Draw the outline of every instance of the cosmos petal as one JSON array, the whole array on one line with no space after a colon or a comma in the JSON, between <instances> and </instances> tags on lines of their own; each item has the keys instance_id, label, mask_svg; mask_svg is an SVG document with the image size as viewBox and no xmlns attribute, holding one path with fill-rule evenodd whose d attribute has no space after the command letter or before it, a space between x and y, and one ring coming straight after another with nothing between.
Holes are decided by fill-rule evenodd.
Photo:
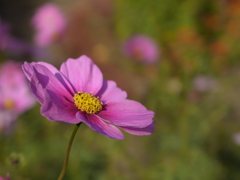
<instances>
[{"instance_id":1,"label":"cosmos petal","mask_svg":"<svg viewBox=\"0 0 240 180\"><path fill-rule=\"evenodd\" d=\"M56 73L60 73L59 72L55 67L48 63L44 62L39 62L37 63L33 62L31 63L25 62L23 66L22 67L25 74L29 81L30 79L31 81L31 78L34 72L33 71L33 67L37 64L43 65L44 66L54 74Z\"/></svg>"},{"instance_id":2,"label":"cosmos petal","mask_svg":"<svg viewBox=\"0 0 240 180\"><path fill-rule=\"evenodd\" d=\"M31 81L30 82L30 88L37 101L41 104L45 103L44 102L45 96L45 94L42 87L39 83L37 83L38 81L36 80L36 76L33 76Z\"/></svg>"},{"instance_id":3,"label":"cosmos petal","mask_svg":"<svg viewBox=\"0 0 240 180\"><path fill-rule=\"evenodd\" d=\"M54 74L59 73L59 70L52 65L48 63L44 62L39 62L36 64L39 64L44 66Z\"/></svg>"},{"instance_id":4,"label":"cosmos petal","mask_svg":"<svg viewBox=\"0 0 240 180\"><path fill-rule=\"evenodd\" d=\"M67 99L71 101L73 101L72 99L73 95L72 92L70 92L68 91L69 87L64 86L64 85L57 77L53 75L51 71L46 68L45 66L39 64L35 64L37 65L33 66L33 70L39 83L40 83L43 89L48 89L57 94L61 96L62 96L63 99Z\"/></svg>"},{"instance_id":5,"label":"cosmos petal","mask_svg":"<svg viewBox=\"0 0 240 180\"><path fill-rule=\"evenodd\" d=\"M30 88L33 94L39 103L42 104L44 103L44 95L45 97L43 89L41 85L38 81L38 80L36 76L34 72L33 74L33 65L29 63L25 62L23 66L22 65L23 71L30 82ZM34 62L33 64L35 64Z\"/></svg>"},{"instance_id":6,"label":"cosmos petal","mask_svg":"<svg viewBox=\"0 0 240 180\"><path fill-rule=\"evenodd\" d=\"M50 120L57 121L61 121L69 123L74 123L74 124L79 122L75 115L77 111L76 107L74 107L73 102L72 96L67 90L64 86L45 66L37 64L33 67L34 74L33 72L33 77L36 76L36 80L34 80L40 84L42 88L42 92L44 92L44 102L42 105L41 110L41 114L46 117Z\"/></svg>"},{"instance_id":7,"label":"cosmos petal","mask_svg":"<svg viewBox=\"0 0 240 180\"><path fill-rule=\"evenodd\" d=\"M32 68L32 64L28 63L29 62L24 62L24 64L22 66L23 71L28 80L30 81L31 79L33 69Z\"/></svg>"},{"instance_id":8,"label":"cosmos petal","mask_svg":"<svg viewBox=\"0 0 240 180\"><path fill-rule=\"evenodd\" d=\"M102 87L96 96L99 96L101 100L104 104L107 103L119 101L126 99L127 95L127 93L116 86L116 83L113 81L103 81L103 83Z\"/></svg>"},{"instance_id":9,"label":"cosmos petal","mask_svg":"<svg viewBox=\"0 0 240 180\"><path fill-rule=\"evenodd\" d=\"M120 126L120 128L127 132L127 133L135 135L148 135L152 134L153 130L154 132L155 122L152 122L151 124L143 128L128 127L124 127Z\"/></svg>"},{"instance_id":10,"label":"cosmos petal","mask_svg":"<svg viewBox=\"0 0 240 180\"><path fill-rule=\"evenodd\" d=\"M76 91L74 87L72 85L65 77L66 76L63 76L59 70L50 64L45 62L39 62L36 64L39 64L44 66L54 74L56 78L60 81L69 92L71 92L72 95L76 93Z\"/></svg>"},{"instance_id":11,"label":"cosmos petal","mask_svg":"<svg viewBox=\"0 0 240 180\"><path fill-rule=\"evenodd\" d=\"M60 94L65 92L65 94L68 94L68 98L72 98L73 95L75 91L71 84L68 81L55 67L50 64L44 62L34 63L29 63L25 62L23 66L22 65L23 71L30 82L30 88L38 101L41 104L43 104L44 97L44 93L43 89L45 88L46 84L48 84L48 88L53 89L55 87L56 91L60 90Z\"/></svg>"},{"instance_id":12,"label":"cosmos petal","mask_svg":"<svg viewBox=\"0 0 240 180\"><path fill-rule=\"evenodd\" d=\"M139 103L135 101L129 100L125 100L123 101L114 103L110 103L106 105L105 109L98 113L98 114L105 122L113 124L113 125L131 127L136 127L141 128L145 127L149 125L153 122L152 119L154 115L154 112L146 109L144 106Z\"/></svg>"},{"instance_id":13,"label":"cosmos petal","mask_svg":"<svg viewBox=\"0 0 240 180\"><path fill-rule=\"evenodd\" d=\"M83 55L77 59L69 59L61 65L60 71L64 74L67 79L71 82L78 92L79 91L84 92L88 92L88 93L92 92L93 95L96 95L99 90L101 89L103 81L103 77L101 72L97 66L93 63L91 59L86 56Z\"/></svg>"},{"instance_id":14,"label":"cosmos petal","mask_svg":"<svg viewBox=\"0 0 240 180\"><path fill-rule=\"evenodd\" d=\"M124 136L120 130L116 127L110 124L107 124L102 121L99 117L94 114L88 114L84 115L83 113L78 112L76 115L78 119L85 123L88 126L93 130L108 137L115 139L119 139L120 140L124 139Z\"/></svg>"},{"instance_id":15,"label":"cosmos petal","mask_svg":"<svg viewBox=\"0 0 240 180\"><path fill-rule=\"evenodd\" d=\"M45 93L45 97L43 106L41 108L41 114L46 117L50 120L55 121L60 121L68 123L76 124L80 122L76 117L77 110L75 106L71 103L67 101L66 101L61 97L55 93L49 90L46 90Z\"/></svg>"}]
</instances>

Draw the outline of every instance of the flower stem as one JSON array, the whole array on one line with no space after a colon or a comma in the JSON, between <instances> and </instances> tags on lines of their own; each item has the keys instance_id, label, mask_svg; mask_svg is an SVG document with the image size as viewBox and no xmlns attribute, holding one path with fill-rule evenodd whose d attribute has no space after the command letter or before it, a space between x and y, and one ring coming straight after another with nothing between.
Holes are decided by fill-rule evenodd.
<instances>
[{"instance_id":1,"label":"flower stem","mask_svg":"<svg viewBox=\"0 0 240 180\"><path fill-rule=\"evenodd\" d=\"M73 140L78 129L81 124L81 122L77 124L76 125L73 131L70 139L68 145L67 151L66 153L64 162L62 170L58 178L58 180L62 180L65 174L67 168L69 156Z\"/></svg>"}]
</instances>

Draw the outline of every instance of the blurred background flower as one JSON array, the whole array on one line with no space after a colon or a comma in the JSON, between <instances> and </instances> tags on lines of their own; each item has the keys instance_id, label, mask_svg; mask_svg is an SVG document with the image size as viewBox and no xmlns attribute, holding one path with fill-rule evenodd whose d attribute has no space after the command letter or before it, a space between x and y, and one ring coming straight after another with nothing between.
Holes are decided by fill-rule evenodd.
<instances>
[{"instance_id":1,"label":"blurred background flower","mask_svg":"<svg viewBox=\"0 0 240 180\"><path fill-rule=\"evenodd\" d=\"M239 132L234 134L233 134L232 138L233 138L234 143L237 143L235 144L240 145L240 133Z\"/></svg>"},{"instance_id":2,"label":"blurred background flower","mask_svg":"<svg viewBox=\"0 0 240 180\"><path fill-rule=\"evenodd\" d=\"M0 180L10 180L10 175L8 174L7 173L6 178L0 177Z\"/></svg>"},{"instance_id":3,"label":"blurred background flower","mask_svg":"<svg viewBox=\"0 0 240 180\"><path fill-rule=\"evenodd\" d=\"M124 51L128 57L140 62L145 63L153 63L157 61L159 56L159 49L155 41L149 37L148 37L145 35L135 35L127 40L124 46Z\"/></svg>"},{"instance_id":4,"label":"blurred background flower","mask_svg":"<svg viewBox=\"0 0 240 180\"><path fill-rule=\"evenodd\" d=\"M216 80L214 78L206 76L198 76L196 77L195 77L193 81L193 85L196 90L200 92L205 92L210 91L216 89L217 85Z\"/></svg>"},{"instance_id":5,"label":"blurred background flower","mask_svg":"<svg viewBox=\"0 0 240 180\"><path fill-rule=\"evenodd\" d=\"M14 122L20 114L29 109L35 104L35 101L30 91L24 75L21 68L21 64L13 61L6 61L5 63L1 65L0 70L0 132L10 133L11 130Z\"/></svg>"},{"instance_id":6,"label":"blurred background flower","mask_svg":"<svg viewBox=\"0 0 240 180\"><path fill-rule=\"evenodd\" d=\"M15 55L30 55L37 56L41 55L41 51L34 47L33 47L28 43L15 37L10 34L10 28L8 24L4 22L0 19L0 51L5 52L9 54Z\"/></svg>"},{"instance_id":7,"label":"blurred background flower","mask_svg":"<svg viewBox=\"0 0 240 180\"><path fill-rule=\"evenodd\" d=\"M56 4L52 3L47 3L38 8L35 13L32 20L33 25L36 31L35 40L36 44L41 47L49 46L50 45L61 40L66 27L66 20L63 14L60 9Z\"/></svg>"}]
</instances>

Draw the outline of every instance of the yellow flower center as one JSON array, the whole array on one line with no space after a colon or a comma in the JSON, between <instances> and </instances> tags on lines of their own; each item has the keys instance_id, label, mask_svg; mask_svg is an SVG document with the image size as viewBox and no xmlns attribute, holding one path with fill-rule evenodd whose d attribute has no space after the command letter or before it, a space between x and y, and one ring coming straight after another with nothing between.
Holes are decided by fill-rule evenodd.
<instances>
[{"instance_id":1,"label":"yellow flower center","mask_svg":"<svg viewBox=\"0 0 240 180\"><path fill-rule=\"evenodd\" d=\"M4 108L9 110L13 108L14 106L14 102L12 100L8 99L7 98L4 102L3 107L4 105Z\"/></svg>"},{"instance_id":2,"label":"yellow flower center","mask_svg":"<svg viewBox=\"0 0 240 180\"><path fill-rule=\"evenodd\" d=\"M74 98L74 103L79 110L86 112L90 114L95 114L102 110L102 106L103 104L99 99L98 97L94 97L90 92L90 94L88 93L78 92L78 93L74 95L73 100Z\"/></svg>"}]
</instances>

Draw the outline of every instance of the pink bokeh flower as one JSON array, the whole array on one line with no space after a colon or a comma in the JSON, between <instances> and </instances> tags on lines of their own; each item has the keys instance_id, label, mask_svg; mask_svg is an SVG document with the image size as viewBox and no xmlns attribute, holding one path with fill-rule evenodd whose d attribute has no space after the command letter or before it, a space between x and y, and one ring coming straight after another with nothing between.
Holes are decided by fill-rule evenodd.
<instances>
[{"instance_id":1,"label":"pink bokeh flower","mask_svg":"<svg viewBox=\"0 0 240 180\"><path fill-rule=\"evenodd\" d=\"M6 178L0 177L0 180L10 180L10 176L9 173L7 173Z\"/></svg>"},{"instance_id":2,"label":"pink bokeh flower","mask_svg":"<svg viewBox=\"0 0 240 180\"><path fill-rule=\"evenodd\" d=\"M8 61L2 65L0 69L0 133L2 130L6 132L10 130L12 124L20 114L32 107L35 103L35 99L34 98L29 90L28 84L24 75L21 68L21 64L17 63L13 61Z\"/></svg>"},{"instance_id":3,"label":"pink bokeh flower","mask_svg":"<svg viewBox=\"0 0 240 180\"><path fill-rule=\"evenodd\" d=\"M200 92L205 92L210 91L216 89L217 85L217 83L215 79L211 77L207 76L199 75L200 76L196 76L193 81L193 85L196 90Z\"/></svg>"},{"instance_id":4,"label":"pink bokeh flower","mask_svg":"<svg viewBox=\"0 0 240 180\"><path fill-rule=\"evenodd\" d=\"M60 40L65 30L66 24L66 20L64 16L58 7L58 6L53 3L47 3L39 8L34 15L32 21L34 27L36 31L35 41L38 46L43 47L50 45Z\"/></svg>"},{"instance_id":5,"label":"pink bokeh flower","mask_svg":"<svg viewBox=\"0 0 240 180\"><path fill-rule=\"evenodd\" d=\"M60 71L48 63L40 62L24 63L23 69L30 82L30 87L37 100L41 105L41 114L50 120L55 121L60 121L75 124L83 122L93 130L108 137L116 139L124 139L124 135L116 126L125 131L131 134L138 135L148 135L152 133L154 129L154 123L152 119L154 116L154 112L146 109L143 105L135 101L126 99L127 93L116 86L116 82L112 81L103 80L103 75L97 66L93 63L91 59L86 56L82 56L77 59L69 59L60 66Z\"/></svg>"},{"instance_id":6,"label":"pink bokeh flower","mask_svg":"<svg viewBox=\"0 0 240 180\"><path fill-rule=\"evenodd\" d=\"M237 132L232 135L232 139L235 144L239 146L240 144L240 132Z\"/></svg>"},{"instance_id":7,"label":"pink bokeh flower","mask_svg":"<svg viewBox=\"0 0 240 180\"><path fill-rule=\"evenodd\" d=\"M124 45L124 51L127 56L141 62L148 63L153 63L157 61L159 56L159 49L157 43L151 38L147 36L143 35L136 35L128 39Z\"/></svg>"}]
</instances>

